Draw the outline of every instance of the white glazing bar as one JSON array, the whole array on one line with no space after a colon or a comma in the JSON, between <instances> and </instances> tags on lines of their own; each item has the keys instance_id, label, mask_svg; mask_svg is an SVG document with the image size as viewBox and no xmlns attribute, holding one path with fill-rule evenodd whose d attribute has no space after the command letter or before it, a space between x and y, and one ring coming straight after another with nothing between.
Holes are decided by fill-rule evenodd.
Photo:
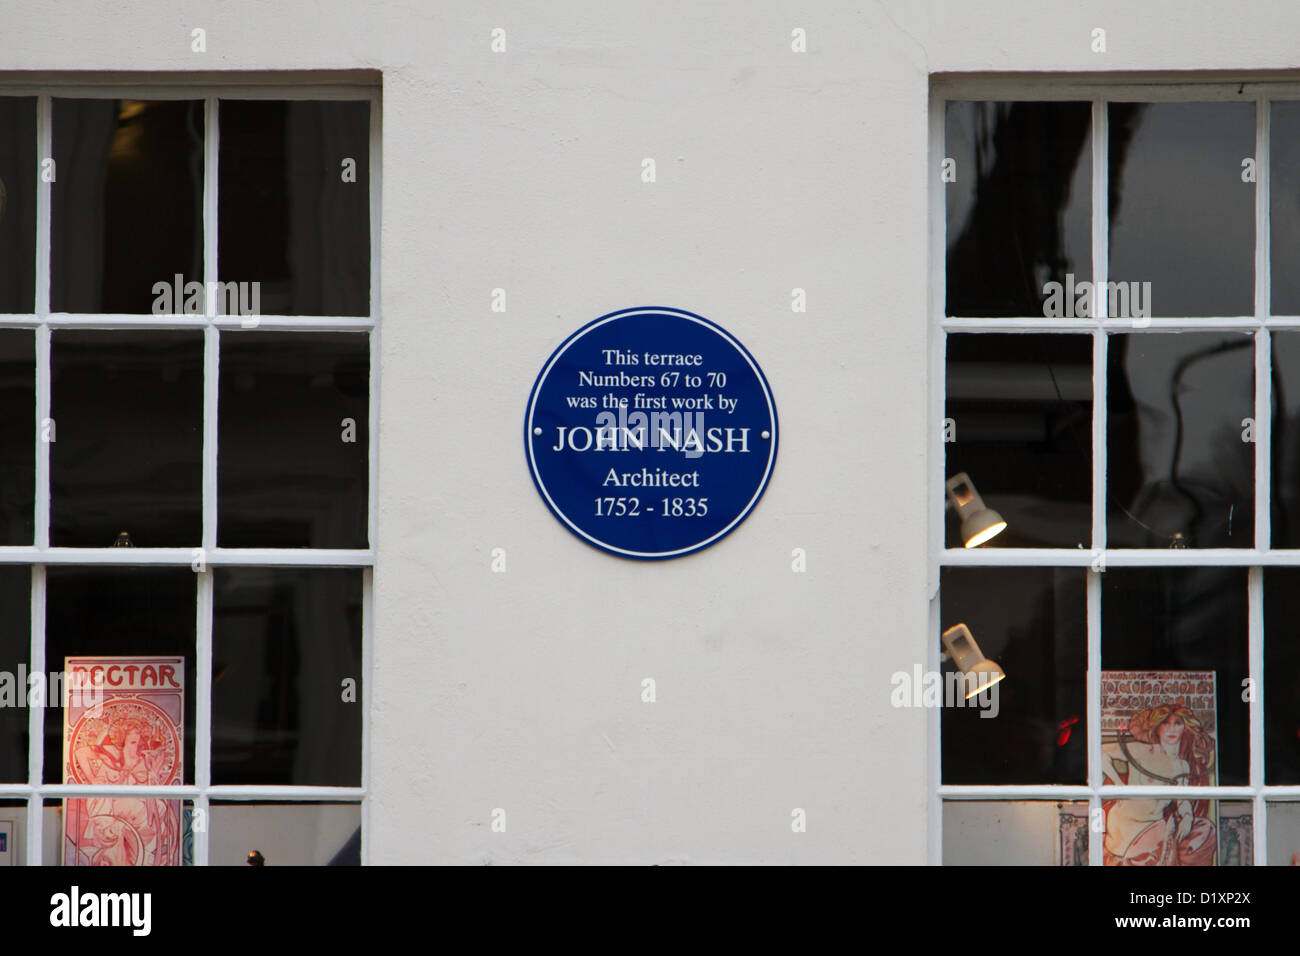
<instances>
[{"instance_id":1,"label":"white glazing bar","mask_svg":"<svg viewBox=\"0 0 1300 956\"><path fill-rule=\"evenodd\" d=\"M1093 793L1090 787L1062 785L948 785L937 788L941 797L946 800L1087 800Z\"/></svg>"},{"instance_id":2,"label":"white glazing bar","mask_svg":"<svg viewBox=\"0 0 1300 956\"><path fill-rule=\"evenodd\" d=\"M1106 786L1102 791L1084 786L1055 785L947 785L939 788L940 796L946 800L1004 799L1009 800L1042 799L1085 799L1094 794L1104 794L1105 798L1217 799L1234 800L1249 799L1255 795L1253 788L1245 786Z\"/></svg>"},{"instance_id":3,"label":"white glazing bar","mask_svg":"<svg viewBox=\"0 0 1300 956\"><path fill-rule=\"evenodd\" d=\"M966 567L1045 566L1064 567L1089 565L1099 560L1107 567L1163 567L1196 566L1248 567L1259 565L1300 566L1300 550L1291 549L1262 552L1252 548L1230 549L1225 548L1187 549L1107 549L1103 551L1076 549L1037 549L983 547L970 549L944 549L940 555L941 565Z\"/></svg>"},{"instance_id":4,"label":"white glazing bar","mask_svg":"<svg viewBox=\"0 0 1300 956\"><path fill-rule=\"evenodd\" d=\"M1092 425L1092 545L1094 549L1104 549L1106 544L1107 385L1106 381L1108 340L1105 331L1099 328L1094 332L1092 360L1093 364ZM1094 288L1104 288L1108 273L1108 114L1105 100L1099 97L1093 100L1091 137L1092 157L1092 217L1091 246ZM1100 321L1106 319L1107 295L1093 295L1094 318ZM1089 709L1095 702L1089 696ZM1099 561L1093 567L1105 567Z\"/></svg>"},{"instance_id":5,"label":"white glazing bar","mask_svg":"<svg viewBox=\"0 0 1300 956\"><path fill-rule=\"evenodd\" d=\"M51 415L50 368L51 341L49 326L42 324L35 332L36 381L35 540L35 547L49 547L49 462L50 452L48 424ZM37 132L37 170L36 305L37 316L44 322L50 307L50 261L52 186L39 171L45 159L52 157L52 100L47 94L38 97Z\"/></svg>"},{"instance_id":6,"label":"white glazing bar","mask_svg":"<svg viewBox=\"0 0 1300 956\"><path fill-rule=\"evenodd\" d=\"M107 313L91 314L54 313L45 318L51 327L62 329L123 330L149 329L157 331L174 329L184 330L204 327L207 321L203 316L193 315L111 314Z\"/></svg>"},{"instance_id":7,"label":"white glazing bar","mask_svg":"<svg viewBox=\"0 0 1300 956\"><path fill-rule=\"evenodd\" d=\"M1255 369L1255 544L1257 549L1266 551L1270 548L1271 481L1271 334L1266 328L1256 332ZM1269 108L1267 100L1260 98L1256 103L1255 268L1255 318L1262 324L1268 316L1270 292L1269 253Z\"/></svg>"},{"instance_id":8,"label":"white glazing bar","mask_svg":"<svg viewBox=\"0 0 1300 956\"><path fill-rule=\"evenodd\" d=\"M45 567L35 564L31 570L30 632L29 672L35 674L44 674L46 669L44 636L46 591L45 584ZM44 729L45 709L33 706L28 712L28 783L38 789L43 783ZM39 866L42 862L43 842L42 838L43 804L38 790L29 798L26 832L27 864Z\"/></svg>"},{"instance_id":9,"label":"white glazing bar","mask_svg":"<svg viewBox=\"0 0 1300 956\"><path fill-rule=\"evenodd\" d=\"M362 786L368 791L370 776L373 682L374 634L374 609L373 570L368 568L362 571L362 670L361 693L362 719L362 759L361 776ZM369 815L371 801L368 796L362 800L361 813L361 860L364 865L368 862Z\"/></svg>"},{"instance_id":10,"label":"white glazing bar","mask_svg":"<svg viewBox=\"0 0 1300 956\"><path fill-rule=\"evenodd\" d=\"M1100 808L1099 791L1102 785L1101 742L1101 633L1102 571L1089 569L1086 573L1086 599L1087 661L1086 684L1087 718L1086 726L1087 754L1087 779L1092 792L1089 797L1089 866L1102 866L1102 836L1091 825L1095 810Z\"/></svg>"},{"instance_id":11,"label":"white glazing bar","mask_svg":"<svg viewBox=\"0 0 1300 956\"><path fill-rule=\"evenodd\" d=\"M926 666L937 672L939 666L940 602L940 567L938 559L944 543L944 472L946 459L942 425L944 411L946 335L941 324L946 312L946 187L939 172L946 148L945 122L947 102L931 94L929 106L930 161L925 170L929 208L929 264L927 312L931 319L928 325L928 360L927 423L930 429L925 443L929 457L926 482L928 631L922 636L921 653ZM942 781L940 716L935 708L927 708L925 733L927 745L926 768L928 794L926 862L935 866L942 864L943 804L937 793Z\"/></svg>"},{"instance_id":12,"label":"white glazing bar","mask_svg":"<svg viewBox=\"0 0 1300 956\"><path fill-rule=\"evenodd\" d=\"M1092 226L1091 239L1092 267L1094 288L1104 288L1108 277L1108 119L1106 99L1097 96L1092 102ZM1108 304L1106 295L1093 295L1093 318L1105 319Z\"/></svg>"},{"instance_id":13,"label":"white glazing bar","mask_svg":"<svg viewBox=\"0 0 1300 956\"><path fill-rule=\"evenodd\" d=\"M196 573L197 608L196 613L195 724L194 779L200 795L194 807L204 811L200 818L204 825L201 830L197 825L193 831L194 856L196 865L206 865L209 853L207 800L205 794L211 782L212 639L214 590L214 572L208 567Z\"/></svg>"},{"instance_id":14,"label":"white glazing bar","mask_svg":"<svg viewBox=\"0 0 1300 956\"><path fill-rule=\"evenodd\" d=\"M1254 848L1256 865L1263 865L1267 845L1263 801L1260 795L1264 782L1264 636L1264 568L1252 567L1248 574L1248 671L1254 692L1248 706L1249 712L1249 782L1254 791Z\"/></svg>"},{"instance_id":15,"label":"white glazing bar","mask_svg":"<svg viewBox=\"0 0 1300 956\"><path fill-rule=\"evenodd\" d=\"M375 323L370 317L326 316L289 316L259 315L255 324L240 316L217 316L213 323L222 328L239 329L243 331L275 331L280 330L309 332L314 331L366 331L374 327Z\"/></svg>"},{"instance_id":16,"label":"white glazing bar","mask_svg":"<svg viewBox=\"0 0 1300 956\"><path fill-rule=\"evenodd\" d=\"M103 565L128 566L191 566L199 556L209 566L312 567L368 567L374 562L374 552L368 549L207 549L200 555L192 548L64 548L0 547L0 564Z\"/></svg>"}]
</instances>

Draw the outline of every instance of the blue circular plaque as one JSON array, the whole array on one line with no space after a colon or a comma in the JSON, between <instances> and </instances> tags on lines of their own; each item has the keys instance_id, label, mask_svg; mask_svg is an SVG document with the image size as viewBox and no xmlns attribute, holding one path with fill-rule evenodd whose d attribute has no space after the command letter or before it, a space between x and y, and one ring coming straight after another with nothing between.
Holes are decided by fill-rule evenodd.
<instances>
[{"instance_id":1,"label":"blue circular plaque","mask_svg":"<svg viewBox=\"0 0 1300 956\"><path fill-rule=\"evenodd\" d=\"M616 555L645 561L680 557L715 544L744 520L761 498L772 473L777 453L777 413L769 387L757 363L737 340L715 323L680 309L648 307L610 313L582 327L558 347L541 370L530 395L525 422L525 449L534 482L546 505L569 530L589 544Z\"/></svg>"}]
</instances>

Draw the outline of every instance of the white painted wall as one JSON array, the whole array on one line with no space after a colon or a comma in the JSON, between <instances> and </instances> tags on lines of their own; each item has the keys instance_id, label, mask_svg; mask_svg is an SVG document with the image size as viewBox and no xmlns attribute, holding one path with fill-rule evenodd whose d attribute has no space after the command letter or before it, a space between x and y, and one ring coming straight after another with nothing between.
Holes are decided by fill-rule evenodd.
<instances>
[{"instance_id":1,"label":"white painted wall","mask_svg":"<svg viewBox=\"0 0 1300 956\"><path fill-rule=\"evenodd\" d=\"M1300 66L1300 9L1290 2L1044 4L1039 0L993 2L633 3L361 3L356 0L142 4L117 0L8 0L0 40L0 61L9 69L174 71L366 68L384 72L381 462L367 859L381 863L917 863L939 858L929 834L925 713L888 706L888 675L929 657L926 526L927 97L932 71L1278 69ZM614 309L649 304L688 308L724 325L754 353L772 385L782 421L781 457L765 499L740 530L707 552L664 564L627 563L583 546L551 517L529 482L520 441L524 401L543 359L577 326ZM508 289L509 312L489 312L492 288ZM508 54L488 51L492 28L507 29ZM659 702L640 703L640 679L656 678ZM790 53L792 28L808 30L808 54ZM657 159L658 183L640 183L641 158ZM790 313L791 288L807 289L808 313ZM1108 53L1090 53L1090 30L1107 29ZM207 54L190 52L191 28L207 29ZM507 549L508 573L489 572L494 547ZM808 573L790 572L794 547L807 549ZM807 810L808 832L791 833L793 807ZM494 807L507 809L507 833L490 832Z\"/></svg>"}]
</instances>

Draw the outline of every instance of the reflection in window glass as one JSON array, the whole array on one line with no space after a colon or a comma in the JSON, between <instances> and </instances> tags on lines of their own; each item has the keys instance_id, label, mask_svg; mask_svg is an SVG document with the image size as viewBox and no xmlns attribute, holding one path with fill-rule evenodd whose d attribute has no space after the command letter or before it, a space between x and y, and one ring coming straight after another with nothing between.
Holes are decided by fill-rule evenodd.
<instances>
[{"instance_id":1,"label":"reflection in window glass","mask_svg":"<svg viewBox=\"0 0 1300 956\"><path fill-rule=\"evenodd\" d=\"M208 861L215 866L252 865L276 866L360 866L360 803L256 803L212 801Z\"/></svg>"},{"instance_id":2,"label":"reflection in window glass","mask_svg":"<svg viewBox=\"0 0 1300 956\"><path fill-rule=\"evenodd\" d=\"M51 310L57 312L151 313L184 311L173 294L161 303L154 286L161 282L174 289L178 274L182 284L203 281L202 223L204 107L201 101L146 101L54 98L53 102L53 150L57 173L51 192Z\"/></svg>"},{"instance_id":3,"label":"reflection in window glass","mask_svg":"<svg viewBox=\"0 0 1300 956\"><path fill-rule=\"evenodd\" d=\"M1276 315L1300 315L1300 276L1295 269L1284 267L1300 258L1300 101L1273 101L1270 106L1269 178L1271 260L1275 264L1270 275L1271 299L1271 312Z\"/></svg>"},{"instance_id":4,"label":"reflection in window glass","mask_svg":"<svg viewBox=\"0 0 1300 956\"><path fill-rule=\"evenodd\" d=\"M221 333L219 444L219 544L223 547L279 547L366 548L367 542L369 444L368 440L369 336L365 333Z\"/></svg>"},{"instance_id":5,"label":"reflection in window glass","mask_svg":"<svg viewBox=\"0 0 1300 956\"><path fill-rule=\"evenodd\" d=\"M1269 865L1280 866L1300 866L1300 802L1280 802L1270 802L1267 806L1267 839L1266 852Z\"/></svg>"},{"instance_id":6,"label":"reflection in window glass","mask_svg":"<svg viewBox=\"0 0 1300 956\"><path fill-rule=\"evenodd\" d=\"M1242 181L1242 160L1255 154L1255 104L1248 102L1115 104L1109 104L1109 281L1142 294L1149 311L1133 308L1115 316L1237 316L1254 314L1255 186Z\"/></svg>"},{"instance_id":7,"label":"reflection in window glass","mask_svg":"<svg viewBox=\"0 0 1300 956\"><path fill-rule=\"evenodd\" d=\"M1044 316L1045 284L1079 282L1091 280L1091 152L1089 148L1092 106L1086 102L951 102L947 104L945 151L954 179L945 179L947 230L947 314L966 316Z\"/></svg>"},{"instance_id":8,"label":"reflection in window glass","mask_svg":"<svg viewBox=\"0 0 1300 956\"><path fill-rule=\"evenodd\" d=\"M1243 440L1244 420L1254 415L1254 335L1233 333L1111 334L1108 353L1107 494L1107 545L1112 548L1249 547L1254 546L1254 444Z\"/></svg>"},{"instance_id":9,"label":"reflection in window glass","mask_svg":"<svg viewBox=\"0 0 1300 956\"><path fill-rule=\"evenodd\" d=\"M362 571L353 569L222 568L215 571L213 657L212 776L214 784L281 784L338 786L360 786L363 693L361 669L361 621Z\"/></svg>"},{"instance_id":10,"label":"reflection in window glass","mask_svg":"<svg viewBox=\"0 0 1300 956\"><path fill-rule=\"evenodd\" d=\"M1103 866L1253 866L1253 835L1252 806L1249 801L1218 801L1209 799L1162 798L1103 800L1107 828L1103 841Z\"/></svg>"},{"instance_id":11,"label":"reflection in window glass","mask_svg":"<svg viewBox=\"0 0 1300 956\"><path fill-rule=\"evenodd\" d=\"M1276 548L1300 548L1300 332L1278 330L1271 334L1272 392L1271 443L1271 547Z\"/></svg>"},{"instance_id":12,"label":"reflection in window glass","mask_svg":"<svg viewBox=\"0 0 1300 956\"><path fill-rule=\"evenodd\" d=\"M0 545L32 545L34 541L35 462L35 337L33 331L16 329L0 330L0 476Z\"/></svg>"},{"instance_id":13,"label":"reflection in window glass","mask_svg":"<svg viewBox=\"0 0 1300 956\"><path fill-rule=\"evenodd\" d=\"M46 624L46 657L48 668L62 670L66 656L177 656L185 658L184 693L185 723L183 735L185 783L194 781L195 643L196 576L190 568L49 566L47 570ZM51 783L63 783L63 707L47 708L45 723L44 779Z\"/></svg>"},{"instance_id":14,"label":"reflection in window glass","mask_svg":"<svg viewBox=\"0 0 1300 956\"><path fill-rule=\"evenodd\" d=\"M0 97L0 313L34 313L36 217L36 97Z\"/></svg>"},{"instance_id":15,"label":"reflection in window glass","mask_svg":"<svg viewBox=\"0 0 1300 956\"><path fill-rule=\"evenodd\" d=\"M17 675L28 672L31 646L30 619L32 569L22 565L0 566L0 671L14 675L12 685L0 684L0 783L25 783L28 778L28 710L25 705L29 686L23 686Z\"/></svg>"},{"instance_id":16,"label":"reflection in window glass","mask_svg":"<svg viewBox=\"0 0 1300 956\"><path fill-rule=\"evenodd\" d=\"M1300 643L1295 637L1300 616L1300 568L1272 567L1264 570L1264 712L1265 784L1300 786Z\"/></svg>"},{"instance_id":17,"label":"reflection in window glass","mask_svg":"<svg viewBox=\"0 0 1300 956\"><path fill-rule=\"evenodd\" d=\"M950 334L947 339L946 417L953 422L945 438L947 476L966 472L984 501L1007 521L1007 529L989 542L990 547L1090 547L1091 535L1092 340L1090 336L1058 334ZM962 547L961 520L951 508L946 517L946 547Z\"/></svg>"},{"instance_id":18,"label":"reflection in window glass","mask_svg":"<svg viewBox=\"0 0 1300 956\"><path fill-rule=\"evenodd\" d=\"M1086 642L1085 577L1082 569L1026 568L944 568L941 577L941 615L944 628L965 622L983 656L1000 665L1007 677L993 686L987 699L957 700L942 710L942 768L944 784L1085 784L1087 710L1085 699Z\"/></svg>"},{"instance_id":19,"label":"reflection in window glass","mask_svg":"<svg viewBox=\"0 0 1300 956\"><path fill-rule=\"evenodd\" d=\"M949 800L943 803L943 862L945 866L1052 865L1087 866L1089 861L1088 803L1084 801L969 801Z\"/></svg>"},{"instance_id":20,"label":"reflection in window glass","mask_svg":"<svg viewBox=\"0 0 1300 956\"><path fill-rule=\"evenodd\" d=\"M363 316L370 313L369 148L369 102L222 100L220 104L219 271L222 282L259 282L261 314ZM356 161L354 177L349 160Z\"/></svg>"},{"instance_id":21,"label":"reflection in window glass","mask_svg":"<svg viewBox=\"0 0 1300 956\"><path fill-rule=\"evenodd\" d=\"M124 530L138 547L197 546L201 539L202 429L203 417L203 337L201 332L142 332L56 331L52 337L52 414L57 432L51 444L51 542L53 546L108 547Z\"/></svg>"},{"instance_id":22,"label":"reflection in window glass","mask_svg":"<svg viewBox=\"0 0 1300 956\"><path fill-rule=\"evenodd\" d=\"M1212 785L1244 785L1248 783L1248 704L1242 700L1243 681L1247 676L1247 569L1188 567L1184 568L1110 568L1102 577L1102 671L1167 676L1167 672L1213 672L1216 702L1212 714L1199 698L1201 679L1192 676L1175 692L1163 683L1161 693L1143 697L1134 676L1128 693L1134 704L1121 712L1131 717L1145 710L1145 723L1151 723L1181 705L1192 710L1195 718L1181 721L1209 737L1208 745L1190 733L1180 746L1198 745L1190 772L1210 779ZM1160 737L1159 726L1137 731L1125 722L1115 724L1149 747ZM1152 765L1148 776L1178 777ZM1103 737L1105 743L1107 706L1103 704Z\"/></svg>"}]
</instances>

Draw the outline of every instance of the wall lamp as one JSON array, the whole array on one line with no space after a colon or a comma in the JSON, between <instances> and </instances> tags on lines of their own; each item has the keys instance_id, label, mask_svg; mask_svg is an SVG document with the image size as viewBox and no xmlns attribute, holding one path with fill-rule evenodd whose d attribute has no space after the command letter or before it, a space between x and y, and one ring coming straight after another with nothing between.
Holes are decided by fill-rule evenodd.
<instances>
[{"instance_id":1,"label":"wall lamp","mask_svg":"<svg viewBox=\"0 0 1300 956\"><path fill-rule=\"evenodd\" d=\"M948 656L960 672L965 675L966 692L964 698L969 699L1005 678L1005 673L999 665L985 657L965 624L959 623L942 633L941 639Z\"/></svg>"},{"instance_id":2,"label":"wall lamp","mask_svg":"<svg viewBox=\"0 0 1300 956\"><path fill-rule=\"evenodd\" d=\"M1007 523L998 512L986 506L967 474L962 472L946 480L947 503L956 510L961 523L961 536L965 548L977 547L993 538L1007 527Z\"/></svg>"}]
</instances>

